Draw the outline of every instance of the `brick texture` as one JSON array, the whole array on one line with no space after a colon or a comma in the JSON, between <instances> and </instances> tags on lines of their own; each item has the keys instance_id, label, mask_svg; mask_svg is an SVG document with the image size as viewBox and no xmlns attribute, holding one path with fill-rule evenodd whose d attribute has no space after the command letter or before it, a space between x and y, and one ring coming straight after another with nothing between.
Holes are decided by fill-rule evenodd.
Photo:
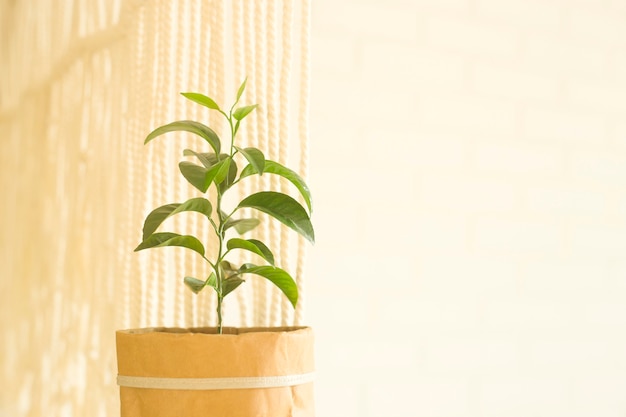
<instances>
[{"instance_id":1,"label":"brick texture","mask_svg":"<svg viewBox=\"0 0 626 417\"><path fill-rule=\"evenodd\" d=\"M314 218L318 239L310 254L309 322L317 328L319 417L374 417L453 416L476 417L605 417L626 415L626 122L626 8L623 1L513 0L318 0L313 3L311 187L315 197Z\"/></svg>"}]
</instances>

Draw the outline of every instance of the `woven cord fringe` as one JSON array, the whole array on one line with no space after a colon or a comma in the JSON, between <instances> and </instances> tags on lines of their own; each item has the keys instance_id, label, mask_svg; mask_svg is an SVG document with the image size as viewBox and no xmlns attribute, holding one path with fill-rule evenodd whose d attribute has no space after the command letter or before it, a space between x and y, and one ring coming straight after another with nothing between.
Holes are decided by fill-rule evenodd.
<instances>
[{"instance_id":1,"label":"woven cord fringe","mask_svg":"<svg viewBox=\"0 0 626 417\"><path fill-rule=\"evenodd\" d=\"M215 324L215 296L208 290L196 297L181 285L184 274L208 277L207 265L196 256L172 248L132 253L141 238L141 227L147 212L160 205L196 195L179 174L176 164L184 147L198 144L194 137L177 134L144 146L143 139L153 128L177 119L194 118L207 122L209 112L179 97L179 91L199 91L229 104L243 76L249 76L244 103L261 105L242 126L241 139L249 146L258 146L282 163L300 159L300 175L307 176L309 46L310 2L305 0L302 13L294 13L294 0L232 1L219 0L179 2L137 0L70 2L0 0L0 130L0 184L5 198L0 207L0 216L8 220L0 237L0 262L6 277L21 277L0 281L0 325L3 329L0 378L16 382L0 390L0 409L10 415L33 417L44 415L112 415L116 414L115 353L110 341L115 329L142 326ZM251 277L228 305L225 325L266 325L291 322L292 307L260 277ZM283 266L297 278L301 298L294 320L301 324L305 297L303 266L304 243L282 228L263 226L260 238L268 241ZM170 224L194 234L204 224L181 216ZM297 122L299 143L290 142L289 127ZM293 47L294 30L301 30L301 44ZM239 192L248 193L256 183L248 181ZM277 187L275 178L266 186ZM289 86L297 78L301 86ZM289 153L300 148L300 156Z\"/></svg>"}]
</instances>

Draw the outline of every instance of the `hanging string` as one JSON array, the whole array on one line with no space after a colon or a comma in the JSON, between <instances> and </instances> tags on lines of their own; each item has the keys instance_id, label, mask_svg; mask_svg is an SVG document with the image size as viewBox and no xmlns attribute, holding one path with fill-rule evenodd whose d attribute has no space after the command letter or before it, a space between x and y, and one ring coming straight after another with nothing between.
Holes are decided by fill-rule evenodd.
<instances>
[{"instance_id":1,"label":"hanging string","mask_svg":"<svg viewBox=\"0 0 626 417\"><path fill-rule=\"evenodd\" d=\"M289 143L291 139L289 130L290 112L290 89L292 53L292 23L294 14L292 0L284 0L282 17L283 21L282 32L282 55L280 81L280 118L281 120L279 134L279 157L278 162L288 166L289 158ZM281 226L281 244L282 264L288 271L292 271L290 259L290 242L291 230L284 226ZM282 320L281 325L290 325L293 321L293 308L287 299L283 296L282 301ZM280 183L280 190L285 193L289 190L285 180L283 178Z\"/></svg>"},{"instance_id":2,"label":"hanging string","mask_svg":"<svg viewBox=\"0 0 626 417\"><path fill-rule=\"evenodd\" d=\"M199 91L198 68L199 57L198 48L202 41L198 33L200 15L197 0L189 2L180 2L178 22L184 21L189 22L185 31L178 30L178 39L176 52L179 59L176 67L177 81L175 93L187 91ZM182 251L180 259L181 265L176 267L179 272L176 278L176 303L175 310L177 314L176 325L182 327L187 323L192 326L194 325L192 303L195 296L183 283L184 275L199 277L195 255L189 251ZM191 105L188 101L177 95L179 105L176 120L183 119L200 120L198 106ZM182 202L189 198L187 182L179 175L179 192L177 196L177 201ZM200 231L198 216L188 216L184 231ZM184 146L192 148L190 135L185 135ZM188 51L187 57L182 51ZM197 41L190 43L190 38ZM180 158L181 154L176 155Z\"/></svg>"},{"instance_id":3,"label":"hanging string","mask_svg":"<svg viewBox=\"0 0 626 417\"><path fill-rule=\"evenodd\" d=\"M169 50L168 59L169 64L173 66L174 78L174 98L167 101L173 105L168 110L168 116L173 116L177 120L189 112L187 101L177 94L183 86L188 65L183 70L180 65L182 51L185 51L188 33L193 31L193 21L187 25L187 30L182 31L177 30L170 36L175 39L175 45ZM171 323L178 326L184 315L184 296L185 286L181 285L183 281L183 274L187 274L187 268L194 264L186 263L187 251L177 250L174 254L174 274L166 278L169 285L168 291L174 294L173 300L168 300L171 304L167 311L172 311L173 315ZM187 191L182 176L171 174L173 194L165 203L186 201ZM168 2L168 11L171 20L175 22L188 21L187 11L189 6L187 2ZM174 216L174 230L186 233L187 230L197 230L197 216L184 217L180 216ZM183 147L189 140L188 135L182 135L181 140L174 143L174 150L170 153L171 157L169 167L175 167L180 162ZM162 325L172 325L167 322Z\"/></svg>"},{"instance_id":4,"label":"hanging string","mask_svg":"<svg viewBox=\"0 0 626 417\"><path fill-rule=\"evenodd\" d=\"M244 60L244 17L242 12L243 6L243 0L234 0L232 9L233 29L234 62L235 84L242 82L246 76ZM246 327L251 325L250 317L249 300L251 300L251 286L248 282L248 284L240 286L236 292L237 302L239 308L240 318L240 326ZM238 134L238 138L244 146L248 146L250 141L248 133L248 129L243 128ZM250 191L249 181L244 181L240 187L239 197L243 195L249 195ZM249 98L246 94L245 98Z\"/></svg>"},{"instance_id":5,"label":"hanging string","mask_svg":"<svg viewBox=\"0 0 626 417\"><path fill-rule=\"evenodd\" d=\"M190 88L191 91L198 91L203 93L207 93L208 87L208 80L205 72L210 64L209 42L210 36L210 32L206 28L206 22L210 22L210 9L199 0L195 0L191 2L191 17L194 22L191 27L189 33L190 40L197 40L197 42L192 42L188 49L192 52L189 64L191 83L194 88ZM190 326L199 326L199 299L198 295L192 293L187 287L181 289L184 293L185 305L185 325ZM192 271L194 277L200 278L204 277L204 271L198 265L196 255L187 250L185 259L187 265L193 265ZM191 116L200 121L200 115L205 116L197 106L191 106L195 109ZM202 238L206 237L208 233L202 233Z\"/></svg>"},{"instance_id":6,"label":"hanging string","mask_svg":"<svg viewBox=\"0 0 626 417\"><path fill-rule=\"evenodd\" d=\"M137 15L137 25L131 26L133 30L129 35L130 43L129 47L130 55L137 58L130 63L132 79L139 80L145 51L143 31L145 15L143 8ZM140 311L139 307L140 303L134 302L133 294L137 293L140 283L136 280L130 279L121 281L122 305L122 328L132 327ZM123 259L123 276L131 277L131 253L128 249L133 247L134 242L131 234L126 233L124 237L124 244L119 246L118 253L119 259ZM136 164L127 164L125 168L128 187L127 195L140 195L140 177L136 172ZM132 138L140 137L139 116L136 110L128 122L127 137ZM122 157L137 154L137 141L125 140L122 144ZM139 209L135 198L127 198L122 201L124 213L135 213ZM139 102L140 92L136 87L131 90L130 101ZM130 230L131 226L130 221L133 217L129 215L126 219L125 229ZM134 305L135 311L130 311Z\"/></svg>"},{"instance_id":7,"label":"hanging string","mask_svg":"<svg viewBox=\"0 0 626 417\"><path fill-rule=\"evenodd\" d=\"M215 45L214 49L215 53L216 70L214 75L217 85L216 92L216 96L219 102L226 103L226 73L225 50L225 38L224 33L225 31L224 22L226 18L224 0L217 0L215 10ZM215 125L219 132L225 132L226 124L223 118L216 114L216 117L218 121Z\"/></svg>"},{"instance_id":8,"label":"hanging string","mask_svg":"<svg viewBox=\"0 0 626 417\"><path fill-rule=\"evenodd\" d=\"M269 0L267 10L267 28L265 32L267 35L267 51L266 55L267 77L267 91L265 95L267 103L268 135L268 147L265 148L268 155L271 160L277 160L278 135L279 131L278 125L279 111L276 82L277 64L276 66L277 44L277 34L276 15L277 11L276 0ZM281 318L281 302L283 295L278 291L273 288L270 292L270 312L269 325L275 326L280 324ZM280 247L280 224L273 220L270 224L270 239L275 247ZM269 178L272 190L279 190L279 183L278 176L273 175ZM279 265L285 267L282 250L275 255Z\"/></svg>"},{"instance_id":9,"label":"hanging string","mask_svg":"<svg viewBox=\"0 0 626 417\"><path fill-rule=\"evenodd\" d=\"M267 55L267 17L267 1L258 1L257 6L254 23L255 29L255 48L259 58L256 63L255 80L256 93L259 98L267 98L266 74L267 70L266 60L262 59ZM269 149L267 114L267 104L262 102L255 112L257 124L258 146L261 149ZM269 303L271 294L270 287L265 280L259 280L261 283L258 290L260 298L262 301L259 307L259 317L263 326L267 326L271 325L269 313L270 307ZM272 241L269 219L264 215L260 215L262 223L258 228L261 241ZM257 179L261 189L267 189L268 185L267 176L263 176Z\"/></svg>"},{"instance_id":10,"label":"hanging string","mask_svg":"<svg viewBox=\"0 0 626 417\"><path fill-rule=\"evenodd\" d=\"M208 66L204 70L200 68L200 75L207 86L207 90L205 93L217 100L220 100L216 97L217 85L219 81L216 76L217 69L216 42L217 35L216 31L217 23L216 24L217 16L215 12L217 8L216 2L220 0L210 0L212 1L202 3L204 28L208 35L208 41L202 53L208 55ZM197 306L197 325L202 326L206 326L217 322L217 316L214 310L215 306L212 297L207 294L202 294L205 296L195 296L194 300ZM207 118L206 123L210 126L215 127L216 119L214 112L205 113ZM207 244L207 251L211 250L212 246Z\"/></svg>"},{"instance_id":11,"label":"hanging string","mask_svg":"<svg viewBox=\"0 0 626 417\"><path fill-rule=\"evenodd\" d=\"M175 76L171 65L177 61L172 40L175 36L172 22L176 12L175 2L165 1L159 6L159 24L163 29L163 37L159 40L157 50L162 77L158 90L161 94L162 99L157 99L156 106L160 109L159 116L156 120L158 124L169 121L173 113L173 108L177 98L172 98L171 87L174 83ZM155 207L174 201L179 182L172 169L177 163L179 159L178 149L180 145L178 140L163 140L158 143L154 143L162 152L161 164L163 168L163 175L160 182L161 190L159 199L155 203ZM170 317L168 313L171 302L170 294L177 279L177 274L181 270L172 270L181 249L175 249L171 256L162 258L164 270L158 277L157 294L155 294L156 304L156 323L161 326L166 325L166 317ZM182 218L173 218L174 230L180 230Z\"/></svg>"},{"instance_id":12,"label":"hanging string","mask_svg":"<svg viewBox=\"0 0 626 417\"><path fill-rule=\"evenodd\" d=\"M218 84L223 81L218 78L219 65L218 60L219 60L218 53L219 46L218 46L220 34L217 33L219 15L219 4L221 0L210 0L210 8L207 12L209 18L210 42L209 47L207 51L210 55L209 70L205 75L209 82L209 95L219 102L220 100L217 93L218 89ZM219 115L214 112L209 112L209 125L214 127L214 130L219 130L217 125L219 122Z\"/></svg>"},{"instance_id":13,"label":"hanging string","mask_svg":"<svg viewBox=\"0 0 626 417\"><path fill-rule=\"evenodd\" d=\"M248 76L247 86L245 95L248 103L258 103L257 95L257 91L255 87L256 81L256 74L257 62L256 64L257 51L255 47L255 42L256 30L254 17L257 2L246 2L244 17L244 32L245 44L246 72ZM263 282L257 279L248 279L248 282L252 288L254 312L253 321L253 326L264 326L264 316L263 311L266 303L264 298L265 294L262 290ZM258 132L258 125L250 120L246 125L246 130L250 139L248 145L259 147ZM258 186L258 180L254 179L250 181L246 181L246 186L250 188L246 188L246 192L249 193L253 186ZM256 114L250 117L258 117Z\"/></svg>"},{"instance_id":14,"label":"hanging string","mask_svg":"<svg viewBox=\"0 0 626 417\"><path fill-rule=\"evenodd\" d=\"M300 98L298 125L301 151L300 156L300 172L303 177L307 179L308 169L309 145L309 129L308 122L309 106L310 84L310 33L311 11L311 0L302 0L301 25L301 37L300 41L301 59ZM295 314L295 324L299 325L304 322L305 297L304 286L304 268L307 244L302 237L299 237L297 264L296 272L299 295L299 300Z\"/></svg>"},{"instance_id":15,"label":"hanging string","mask_svg":"<svg viewBox=\"0 0 626 417\"><path fill-rule=\"evenodd\" d=\"M215 23L215 34L214 57L216 64L214 76L217 83L215 91L215 95L218 101L222 103L226 103L226 85L225 59L224 55L225 51L224 22L226 18L224 0L218 0L215 8L214 15L216 16ZM218 132L226 132L226 124L224 119L214 112L211 112L215 114L217 120L214 125ZM224 316L227 314L229 303L222 303Z\"/></svg>"},{"instance_id":16,"label":"hanging string","mask_svg":"<svg viewBox=\"0 0 626 417\"><path fill-rule=\"evenodd\" d=\"M138 286L136 294L140 294L136 303L141 308L136 317L136 326L143 326L147 325L148 312L150 311L148 304L151 303L151 295L148 287L151 281L148 274L154 266L149 261L149 256L143 252L138 258L139 267L137 271L137 280ZM150 7L142 8L144 12L145 20L144 34L146 39L142 39L145 59L144 64L148 66L154 66L154 41L152 37L154 33L155 26L154 21L156 12L154 8ZM147 124L143 112L152 108L147 97L144 92L153 85L153 79L146 74L138 80L140 87L138 93L140 96L136 106L138 120L142 121L142 132L139 132L139 138L145 135L149 122L155 118L150 111ZM144 170L143 177L145 182L142 188L143 198L140 199L140 213L137 219L141 218L147 214L146 210L153 201L153 192L151 192L154 182L158 180L156 175L146 175ZM156 165L155 147L142 147L140 155L146 155L148 161L153 161ZM157 265L157 273L160 272ZM156 172L158 176L158 170Z\"/></svg>"},{"instance_id":17,"label":"hanging string","mask_svg":"<svg viewBox=\"0 0 626 417\"><path fill-rule=\"evenodd\" d=\"M200 29L202 33L203 47L199 52L203 60L203 65L199 70L200 78L202 85L202 92L215 98L216 81L213 77L215 73L215 44L214 42L215 36L214 32L215 26L213 22L215 5L211 2L201 2L202 12L202 17ZM208 293L201 297L194 297L195 302L202 306L201 309L203 316L197 318L199 324L201 323L215 325L217 318L215 311L215 305L214 294ZM216 115L209 111L203 113L203 121L212 126L215 120ZM204 237L209 240L209 234L213 239L213 234L207 229ZM207 251L213 248L212 243L207 245ZM201 268L204 274L203 277L208 276L207 271ZM206 27L207 21L210 26Z\"/></svg>"}]
</instances>

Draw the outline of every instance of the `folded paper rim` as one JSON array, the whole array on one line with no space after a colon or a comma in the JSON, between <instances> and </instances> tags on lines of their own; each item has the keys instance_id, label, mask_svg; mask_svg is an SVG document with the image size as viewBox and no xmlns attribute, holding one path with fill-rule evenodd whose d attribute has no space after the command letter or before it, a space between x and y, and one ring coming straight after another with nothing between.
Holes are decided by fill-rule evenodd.
<instances>
[{"instance_id":1,"label":"folded paper rim","mask_svg":"<svg viewBox=\"0 0 626 417\"><path fill-rule=\"evenodd\" d=\"M208 327L154 327L134 328L117 330L115 333L131 335L141 335L158 333L162 334L181 335L197 335L202 336L221 337L236 336L251 333L288 333L300 331L312 331L311 327L307 326L285 326L263 327L230 327L226 326L222 328L223 334L217 334L217 327Z\"/></svg>"},{"instance_id":2,"label":"folded paper rim","mask_svg":"<svg viewBox=\"0 0 626 417\"><path fill-rule=\"evenodd\" d=\"M282 384L295 374L295 381L300 380L299 376L315 372L312 328L305 326L281 327L224 328L224 334L216 334L216 329L211 327L193 328L182 328L160 327L118 330L116 336L118 367L118 374L122 377L120 386L155 384L163 386L180 385L181 378L195 380L206 379L200 385L220 385L227 380L209 382L208 379L239 378L280 378L275 381L267 380L267 384ZM254 382L237 382L237 384L259 384L261 380ZM125 377L142 378L157 378L151 380L129 379Z\"/></svg>"}]
</instances>

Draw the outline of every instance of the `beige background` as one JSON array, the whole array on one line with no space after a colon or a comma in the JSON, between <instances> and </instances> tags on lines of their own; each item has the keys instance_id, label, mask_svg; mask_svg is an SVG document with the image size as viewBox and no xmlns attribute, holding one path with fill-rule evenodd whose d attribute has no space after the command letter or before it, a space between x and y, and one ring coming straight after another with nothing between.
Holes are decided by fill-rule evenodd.
<instances>
[{"instance_id":1,"label":"beige background","mask_svg":"<svg viewBox=\"0 0 626 417\"><path fill-rule=\"evenodd\" d=\"M317 0L313 7L312 185L317 197L316 216L319 238L310 261L311 316L318 332L318 401L320 417L581 417L626 415L626 3L622 1L518 0L387 0L343 1Z\"/></svg>"},{"instance_id":2,"label":"beige background","mask_svg":"<svg viewBox=\"0 0 626 417\"><path fill-rule=\"evenodd\" d=\"M306 322L316 327L318 372L316 387L319 417L597 417L626 415L626 122L626 4L618 0L345 0L315 0L312 18L311 184L315 200L314 222L319 239L307 262ZM150 107L181 88L208 90L212 82L198 70L179 78L176 66L154 79L126 69L127 62L109 59L125 52L115 37L88 37L89 42L63 43L49 55L40 53L54 44L43 30L23 50L0 49L2 72L17 59L25 70L0 77L0 186L8 198L0 207L3 231L0 243L0 326L0 416L115 416L116 389L112 380L111 330L133 320L195 323L205 310L180 292L177 299L185 309L161 310L155 294L164 287L138 288L140 303L116 300L108 277L129 275L132 255L116 246L109 232L116 224L114 197L127 192L142 203L132 206L133 217L121 223L129 231L123 247L135 243L130 232L141 220L143 205L154 206L143 184L125 190L110 176L89 175L121 169L122 154L138 155L135 176L148 162L140 144L129 144L112 135L113 147L81 132L123 131L135 138L150 128L152 121L190 108ZM104 28L113 21L94 16L136 13L141 1L115 2L89 2L86 21L68 17L77 29ZM164 1L146 16L145 33L124 25L136 40L158 28L177 34L177 24L168 25L174 3ZM45 91L45 105L55 121L72 114L76 117L43 128L35 123L42 110L38 85L67 71L80 87L69 82ZM91 94L109 94L108 113L97 107L81 114L84 84ZM7 7L18 2L4 1L0 10L2 46L21 22L7 23ZM133 101L114 88L131 79L142 82L131 86ZM160 275L187 262L180 255L158 269ZM101 49L79 65L63 57ZM208 69L207 43L191 49ZM162 86L155 100L135 95L154 86ZM144 55L139 68L164 68ZM192 1L184 13L202 12ZM16 116L27 131L12 128ZM74 228L75 216L91 207ZM73 39L66 30L58 30L62 39ZM115 302L135 308L120 310ZM41 6L43 16L54 10Z\"/></svg>"}]
</instances>

